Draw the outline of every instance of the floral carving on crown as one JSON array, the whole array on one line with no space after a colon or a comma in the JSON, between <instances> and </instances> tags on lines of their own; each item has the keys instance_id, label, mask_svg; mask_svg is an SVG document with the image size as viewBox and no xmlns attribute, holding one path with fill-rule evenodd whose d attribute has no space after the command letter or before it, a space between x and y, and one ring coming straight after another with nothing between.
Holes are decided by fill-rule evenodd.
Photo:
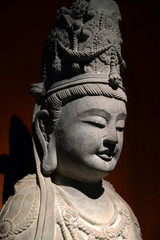
<instances>
[{"instance_id":1,"label":"floral carving on crown","mask_svg":"<svg viewBox=\"0 0 160 240\"><path fill-rule=\"evenodd\" d=\"M73 4L70 9L63 7L57 11L55 26L51 31L48 37L44 55L42 81L45 82L46 88L48 88L56 82L86 73L106 74L106 78L112 87L117 88L120 84L122 87L122 81L120 75L121 71L125 68L125 63L121 56L121 46L122 40L119 28L119 22L121 18L119 10L115 2L111 0L102 0L99 4L98 0L91 0L89 3L84 0L76 0Z\"/></svg>"}]
</instances>

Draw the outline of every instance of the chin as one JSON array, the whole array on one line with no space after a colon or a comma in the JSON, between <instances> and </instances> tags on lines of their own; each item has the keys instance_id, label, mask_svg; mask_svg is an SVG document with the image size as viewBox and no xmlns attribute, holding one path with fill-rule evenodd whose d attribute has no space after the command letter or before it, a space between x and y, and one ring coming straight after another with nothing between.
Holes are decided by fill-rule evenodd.
<instances>
[{"instance_id":1,"label":"chin","mask_svg":"<svg viewBox=\"0 0 160 240\"><path fill-rule=\"evenodd\" d=\"M95 166L97 170L102 171L102 172L107 174L107 175L111 173L115 168L117 163L117 158L113 157L110 161L106 161L102 159L98 159L98 162L96 162L100 164L97 164L97 167Z\"/></svg>"},{"instance_id":2,"label":"chin","mask_svg":"<svg viewBox=\"0 0 160 240\"><path fill-rule=\"evenodd\" d=\"M106 162L107 167L106 165L106 171L110 173L114 170L117 164L117 161L114 157L110 162Z\"/></svg>"},{"instance_id":3,"label":"chin","mask_svg":"<svg viewBox=\"0 0 160 240\"><path fill-rule=\"evenodd\" d=\"M104 159L103 162L101 162L102 160L98 163L100 164L95 164L93 168L93 166L88 169L88 174L84 177L88 176L88 181L95 181L95 182L99 181L104 178L108 176L115 168L117 163L117 160L113 158L110 162L104 162Z\"/></svg>"},{"instance_id":4,"label":"chin","mask_svg":"<svg viewBox=\"0 0 160 240\"><path fill-rule=\"evenodd\" d=\"M104 178L108 176L108 175L112 173L115 168L117 164L117 160L116 160L113 158L110 162L106 162L104 165L103 169L101 169L102 171L102 176L103 174L102 178Z\"/></svg>"}]
</instances>

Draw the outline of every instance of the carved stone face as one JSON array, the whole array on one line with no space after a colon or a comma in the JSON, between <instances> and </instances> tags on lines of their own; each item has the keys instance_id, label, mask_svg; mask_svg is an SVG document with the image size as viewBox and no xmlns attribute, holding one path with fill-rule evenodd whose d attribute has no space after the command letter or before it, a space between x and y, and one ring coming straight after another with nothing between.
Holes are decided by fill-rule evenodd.
<instances>
[{"instance_id":1,"label":"carved stone face","mask_svg":"<svg viewBox=\"0 0 160 240\"><path fill-rule=\"evenodd\" d=\"M124 102L115 99L102 96L87 96L68 103L63 107L61 113L55 133L56 135L57 156L58 160L57 171L66 176L83 181L98 181L109 174L115 167L121 152L123 141L123 132L126 116L126 107Z\"/></svg>"}]
</instances>

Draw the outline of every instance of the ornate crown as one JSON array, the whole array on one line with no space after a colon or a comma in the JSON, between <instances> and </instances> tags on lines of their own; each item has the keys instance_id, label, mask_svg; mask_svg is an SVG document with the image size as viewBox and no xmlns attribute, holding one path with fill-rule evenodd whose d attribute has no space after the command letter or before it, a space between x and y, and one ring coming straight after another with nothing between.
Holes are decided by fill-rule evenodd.
<instances>
[{"instance_id":1,"label":"ornate crown","mask_svg":"<svg viewBox=\"0 0 160 240\"><path fill-rule=\"evenodd\" d=\"M63 7L59 10L57 12L56 20L54 28L50 32L44 51L41 69L41 83L32 85L32 92L38 91L37 86L40 91L51 92L58 88L58 89L65 85L81 84L79 83L84 80L90 82L99 81L107 83L114 89L121 88L124 90L120 74L125 67L125 63L121 56L121 46L122 40L119 28L119 22L121 19L120 12L116 3L112 0L91 0L89 3L84 0L76 0L73 4L70 9Z\"/></svg>"}]
</instances>

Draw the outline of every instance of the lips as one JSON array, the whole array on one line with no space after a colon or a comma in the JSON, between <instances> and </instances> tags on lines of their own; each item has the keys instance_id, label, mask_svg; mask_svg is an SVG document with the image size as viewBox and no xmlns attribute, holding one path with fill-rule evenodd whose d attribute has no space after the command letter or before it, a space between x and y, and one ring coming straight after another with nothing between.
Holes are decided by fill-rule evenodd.
<instances>
[{"instance_id":1,"label":"lips","mask_svg":"<svg viewBox=\"0 0 160 240\"><path fill-rule=\"evenodd\" d=\"M107 162L111 161L115 154L113 153L115 152L111 152L107 150L103 151L99 151L97 154L97 156L101 158L103 160L107 161Z\"/></svg>"}]
</instances>

